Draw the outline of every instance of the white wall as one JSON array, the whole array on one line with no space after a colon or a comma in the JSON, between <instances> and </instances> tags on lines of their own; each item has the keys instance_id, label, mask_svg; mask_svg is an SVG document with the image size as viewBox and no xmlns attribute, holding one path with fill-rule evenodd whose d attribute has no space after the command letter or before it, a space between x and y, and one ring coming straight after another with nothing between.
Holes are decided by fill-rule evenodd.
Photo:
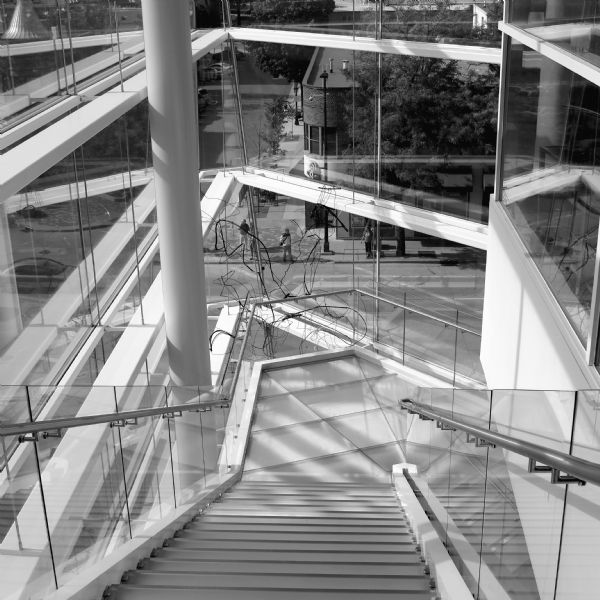
<instances>
[{"instance_id":1,"label":"white wall","mask_svg":"<svg viewBox=\"0 0 600 600\"><path fill-rule=\"evenodd\" d=\"M568 390L600 387L600 378L594 368L587 366L584 349L533 262L501 206L491 201L490 212L481 352L481 359L489 388L502 389L514 388Z\"/></svg>"}]
</instances>

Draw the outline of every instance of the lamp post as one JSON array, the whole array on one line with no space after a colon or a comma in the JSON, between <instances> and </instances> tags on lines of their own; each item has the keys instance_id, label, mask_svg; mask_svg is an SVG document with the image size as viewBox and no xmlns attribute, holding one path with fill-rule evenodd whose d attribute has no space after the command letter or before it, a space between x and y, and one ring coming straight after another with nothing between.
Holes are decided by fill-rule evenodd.
<instances>
[{"instance_id":1,"label":"lamp post","mask_svg":"<svg viewBox=\"0 0 600 600\"><path fill-rule=\"evenodd\" d=\"M297 97L298 89L299 86L297 81L294 81L294 87L295 103L294 124L294 125L298 126L299 125L298 112L298 101Z\"/></svg>"},{"instance_id":2,"label":"lamp post","mask_svg":"<svg viewBox=\"0 0 600 600\"><path fill-rule=\"evenodd\" d=\"M327 84L328 74L325 68L319 77L323 80L323 140L322 144L323 150L323 158L322 181L327 182L327 113ZM326 253L330 252L329 243L328 221L329 213L328 209L325 205L324 210L324 235L323 252Z\"/></svg>"},{"instance_id":3,"label":"lamp post","mask_svg":"<svg viewBox=\"0 0 600 600\"><path fill-rule=\"evenodd\" d=\"M327 84L328 74L325 68L319 77L323 80L323 139L322 143L323 155L323 167L322 180L327 182Z\"/></svg>"}]
</instances>

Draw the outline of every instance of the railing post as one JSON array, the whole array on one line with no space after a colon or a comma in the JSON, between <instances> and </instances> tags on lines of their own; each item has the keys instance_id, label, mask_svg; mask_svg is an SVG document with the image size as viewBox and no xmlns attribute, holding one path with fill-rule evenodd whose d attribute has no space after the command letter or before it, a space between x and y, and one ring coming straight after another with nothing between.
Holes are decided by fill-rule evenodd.
<instances>
[{"instance_id":1,"label":"railing post","mask_svg":"<svg viewBox=\"0 0 600 600\"><path fill-rule=\"evenodd\" d=\"M406 292L404 292L404 296L403 319L403 325L402 348L402 364L405 365L406 340L406 319L407 315L406 304Z\"/></svg>"},{"instance_id":2,"label":"railing post","mask_svg":"<svg viewBox=\"0 0 600 600\"><path fill-rule=\"evenodd\" d=\"M124 491L125 497L125 503L130 539L133 539L129 503L127 480L124 459L123 452L123 448L121 434L121 428L116 426L117 432L117 436L119 443L119 449L120 459L122 470ZM115 401L115 407L119 408L118 407L118 402L116 388L117 387L113 386L113 390Z\"/></svg>"},{"instance_id":3,"label":"railing post","mask_svg":"<svg viewBox=\"0 0 600 600\"><path fill-rule=\"evenodd\" d=\"M452 383L454 388L456 385L456 371L457 363L458 341L458 309L456 312L456 320L455 318L456 325L455 329L454 352L453 372L453 376Z\"/></svg>"},{"instance_id":4,"label":"railing post","mask_svg":"<svg viewBox=\"0 0 600 600\"><path fill-rule=\"evenodd\" d=\"M48 542L49 550L56 589L58 589L58 583L57 572L51 537L48 520L47 507L42 480L42 476L39 459L37 441L33 441L33 445L35 458L35 462L40 490L40 495L42 506L44 521ZM29 386L26 386L27 407L30 421L33 422L33 418L31 406Z\"/></svg>"}]
</instances>

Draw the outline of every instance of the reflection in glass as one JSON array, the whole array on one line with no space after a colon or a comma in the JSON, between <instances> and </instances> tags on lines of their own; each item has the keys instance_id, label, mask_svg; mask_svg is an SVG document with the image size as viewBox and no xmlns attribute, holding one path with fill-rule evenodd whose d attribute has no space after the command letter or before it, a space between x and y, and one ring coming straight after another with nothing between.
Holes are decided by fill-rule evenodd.
<instances>
[{"instance_id":1,"label":"reflection in glass","mask_svg":"<svg viewBox=\"0 0 600 600\"><path fill-rule=\"evenodd\" d=\"M498 68L491 65L470 65L466 63L418 57L383 56L381 68L381 196L422 208L463 217L480 222L486 222L494 169L496 134L496 100L498 89Z\"/></svg>"},{"instance_id":2,"label":"reflection in glass","mask_svg":"<svg viewBox=\"0 0 600 600\"><path fill-rule=\"evenodd\" d=\"M600 7L597 2L592 2L585 0L562 0L558 2L551 2L533 3L526 0L515 0L509 3L508 21L525 29L530 33L544 40L597 65L597 58L600 53L600 37L598 36L597 25L600 20Z\"/></svg>"},{"instance_id":3,"label":"reflection in glass","mask_svg":"<svg viewBox=\"0 0 600 600\"><path fill-rule=\"evenodd\" d=\"M560 562L557 586L557 597L568 597L577 600L584 600L594 594L600 585L600 572L597 567L598 552L596 548L600 533L600 486L589 484L584 486L569 485L567 490L564 523L560 551ZM600 393L596 390L577 392L577 411L573 433L572 455L600 465L600 422L598 418L600 409Z\"/></svg>"},{"instance_id":4,"label":"reflection in glass","mask_svg":"<svg viewBox=\"0 0 600 600\"><path fill-rule=\"evenodd\" d=\"M54 102L57 98L79 93L100 75L119 71L124 64L131 62L131 55L139 50L138 46L143 40L141 33L142 21L140 0L132 0L125 2L108 2L104 0L88 0L81 2L19 0L14 2L0 2L0 23L4 25L0 43L0 130L16 125Z\"/></svg>"},{"instance_id":5,"label":"reflection in glass","mask_svg":"<svg viewBox=\"0 0 600 600\"><path fill-rule=\"evenodd\" d=\"M504 165L503 202L524 243L575 330L584 344L588 333L600 210L596 170L600 163L596 131L600 125L600 94L597 86L535 52L513 43L511 52L507 100L507 119L503 143Z\"/></svg>"},{"instance_id":6,"label":"reflection in glass","mask_svg":"<svg viewBox=\"0 0 600 600\"><path fill-rule=\"evenodd\" d=\"M299 31L318 31L330 33L338 31L348 33L352 32L352 19L344 18L338 19L333 13L336 7L334 0L255 0L251 2L244 2L240 0L235 0L231 3L232 23L237 26L260 27L275 29L287 29Z\"/></svg>"},{"instance_id":7,"label":"reflection in glass","mask_svg":"<svg viewBox=\"0 0 600 600\"><path fill-rule=\"evenodd\" d=\"M64 365L68 354L87 333L86 328L99 323L102 314L128 276L135 271L141 254L157 235L154 219L154 193L149 184L152 180L148 129L147 102L142 102L103 130L66 158L54 165L25 188L5 202L0 217L0 278L2 309L15 316L0 331L0 345L5 356L13 359L4 361L2 382L14 381L14 377L33 383L50 383Z\"/></svg>"}]
</instances>

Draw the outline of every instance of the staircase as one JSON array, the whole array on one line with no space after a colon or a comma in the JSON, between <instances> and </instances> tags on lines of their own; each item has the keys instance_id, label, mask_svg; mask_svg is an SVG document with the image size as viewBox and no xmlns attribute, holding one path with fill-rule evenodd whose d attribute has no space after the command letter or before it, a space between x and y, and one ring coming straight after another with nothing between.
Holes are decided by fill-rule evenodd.
<instances>
[{"instance_id":1,"label":"staircase","mask_svg":"<svg viewBox=\"0 0 600 600\"><path fill-rule=\"evenodd\" d=\"M284 479L278 482L244 481L239 483L140 564L137 570L125 573L122 585L109 587L104 596L112 600L219 600L243 598L247 600L294 599L340 600L350 598L369 599L433 600L436 596L433 583L427 575L404 515L390 484L308 483Z\"/></svg>"}]
</instances>

